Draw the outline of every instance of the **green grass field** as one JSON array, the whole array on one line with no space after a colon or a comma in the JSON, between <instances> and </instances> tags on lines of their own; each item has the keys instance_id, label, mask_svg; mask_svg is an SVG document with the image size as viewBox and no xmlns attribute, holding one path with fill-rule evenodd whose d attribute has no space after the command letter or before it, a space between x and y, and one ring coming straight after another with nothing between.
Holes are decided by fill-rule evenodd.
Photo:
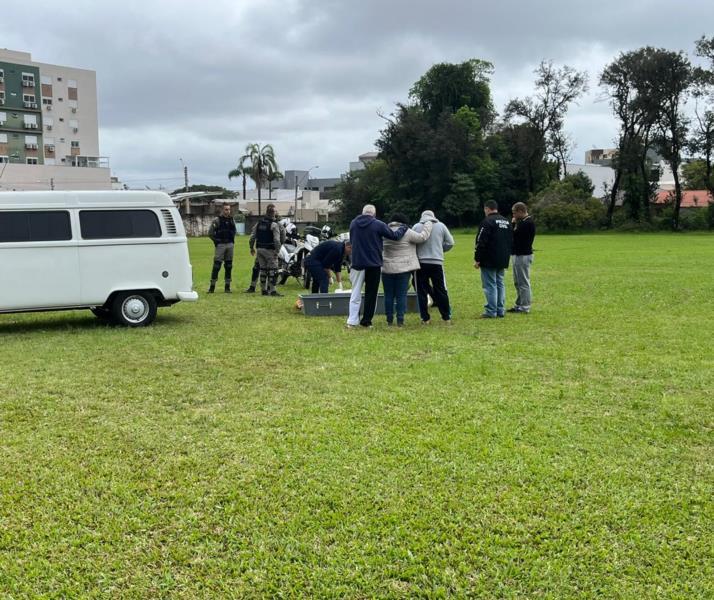
<instances>
[{"instance_id":1,"label":"green grass field","mask_svg":"<svg viewBox=\"0 0 714 600\"><path fill-rule=\"evenodd\" d=\"M490 321L477 320L484 302L472 261L472 235L461 235L446 264L455 325L422 327L411 313L403 330L388 329L380 318L372 330L346 331L343 318L305 318L293 308L298 284L288 283L285 298L219 294L160 311L156 326L137 331L103 326L87 312L0 316L0 598L242 598L247 597L712 598L714 594L713 351L714 235L646 235L540 236L536 241L534 313ZM205 290L210 266L210 241L193 240L191 246L197 290ZM235 288L245 288L251 263L245 238L241 239ZM514 298L508 272L508 300Z\"/></svg>"}]
</instances>

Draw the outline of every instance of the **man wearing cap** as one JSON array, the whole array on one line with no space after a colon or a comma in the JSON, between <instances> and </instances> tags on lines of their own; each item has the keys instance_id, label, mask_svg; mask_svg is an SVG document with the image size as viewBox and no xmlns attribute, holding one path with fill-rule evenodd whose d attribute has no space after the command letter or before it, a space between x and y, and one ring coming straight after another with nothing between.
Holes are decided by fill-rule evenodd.
<instances>
[{"instance_id":1,"label":"man wearing cap","mask_svg":"<svg viewBox=\"0 0 714 600\"><path fill-rule=\"evenodd\" d=\"M428 296L430 296L440 313L442 320L447 324L451 324L451 309L443 266L444 260L444 253L452 249L454 245L454 239L448 228L436 218L433 211L425 210L421 216L420 222L414 225L413 230L420 233L427 222L432 224L431 236L424 243L417 245L417 255L419 260L420 268L415 274L417 294L422 324L428 325L431 321L428 306Z\"/></svg>"},{"instance_id":2,"label":"man wearing cap","mask_svg":"<svg viewBox=\"0 0 714 600\"><path fill-rule=\"evenodd\" d=\"M408 228L403 224L399 229L393 230L383 222L376 218L376 209L374 205L368 204L363 207L362 214L354 219L350 226L350 241L352 245L352 255L350 275L352 286L347 324L347 328L355 328L359 325L368 328L372 326L372 319L376 310L377 298L383 261L383 239L400 240ZM362 298L361 289L365 285L364 312L360 321L359 314Z\"/></svg>"}]
</instances>

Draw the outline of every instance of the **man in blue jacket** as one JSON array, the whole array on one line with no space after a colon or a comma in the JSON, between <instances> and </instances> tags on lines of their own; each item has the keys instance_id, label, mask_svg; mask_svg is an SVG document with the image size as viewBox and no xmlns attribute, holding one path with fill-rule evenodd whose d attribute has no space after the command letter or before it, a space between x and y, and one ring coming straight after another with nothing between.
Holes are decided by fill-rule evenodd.
<instances>
[{"instance_id":1,"label":"man in blue jacket","mask_svg":"<svg viewBox=\"0 0 714 600\"><path fill-rule=\"evenodd\" d=\"M308 255L305 259L305 265L312 277L312 293L328 293L330 278L330 273L334 273L338 284L341 290L341 270L344 259L351 255L351 245L349 241L343 242L332 240L326 240L321 243L314 249Z\"/></svg>"},{"instance_id":2,"label":"man in blue jacket","mask_svg":"<svg viewBox=\"0 0 714 600\"><path fill-rule=\"evenodd\" d=\"M362 214L354 219L350 226L350 241L352 245L352 255L350 275L350 279L352 286L347 324L347 328L353 328L358 326L371 327L373 318L376 308L383 256L383 238L398 240L402 238L407 229L406 224L394 231L382 221L376 219L376 207L369 204L364 206ZM364 309L362 319L358 319L362 296L362 285L365 285Z\"/></svg>"}]
</instances>

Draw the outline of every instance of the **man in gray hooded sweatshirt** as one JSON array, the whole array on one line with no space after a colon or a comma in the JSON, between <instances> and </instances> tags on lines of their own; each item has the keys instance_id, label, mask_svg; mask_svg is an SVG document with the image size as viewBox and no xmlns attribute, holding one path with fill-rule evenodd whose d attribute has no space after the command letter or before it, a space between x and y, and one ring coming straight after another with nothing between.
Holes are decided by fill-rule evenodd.
<instances>
[{"instance_id":1,"label":"man in gray hooded sweatshirt","mask_svg":"<svg viewBox=\"0 0 714 600\"><path fill-rule=\"evenodd\" d=\"M443 267L444 259L444 253L452 249L454 245L454 238L446 226L437 219L432 211L427 210L422 213L420 221L412 229L417 232L422 232L424 222L432 222L432 230L430 238L417 246L417 254L421 270L415 272L416 285L422 324L430 324L430 319L427 296L431 296L435 305L441 314L442 320L450 324L451 320L451 311L450 304Z\"/></svg>"}]
</instances>

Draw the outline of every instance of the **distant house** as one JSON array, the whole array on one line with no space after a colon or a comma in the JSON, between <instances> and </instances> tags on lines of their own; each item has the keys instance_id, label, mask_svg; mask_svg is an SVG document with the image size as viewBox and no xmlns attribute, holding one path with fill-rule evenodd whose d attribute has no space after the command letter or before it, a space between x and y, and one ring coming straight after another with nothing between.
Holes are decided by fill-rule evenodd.
<instances>
[{"instance_id":1,"label":"distant house","mask_svg":"<svg viewBox=\"0 0 714 600\"><path fill-rule=\"evenodd\" d=\"M581 172L589 177L594 187L593 196L600 199L606 198L613 186L615 178L615 171L609 166L594 164L582 164L568 163L566 166L568 175L574 174Z\"/></svg>"},{"instance_id":2,"label":"distant house","mask_svg":"<svg viewBox=\"0 0 714 600\"><path fill-rule=\"evenodd\" d=\"M683 190L681 208L688 208L707 207L710 203L714 202L714 200L707 190ZM655 197L653 204L658 205L664 205L674 201L674 190L660 190Z\"/></svg>"}]
</instances>

